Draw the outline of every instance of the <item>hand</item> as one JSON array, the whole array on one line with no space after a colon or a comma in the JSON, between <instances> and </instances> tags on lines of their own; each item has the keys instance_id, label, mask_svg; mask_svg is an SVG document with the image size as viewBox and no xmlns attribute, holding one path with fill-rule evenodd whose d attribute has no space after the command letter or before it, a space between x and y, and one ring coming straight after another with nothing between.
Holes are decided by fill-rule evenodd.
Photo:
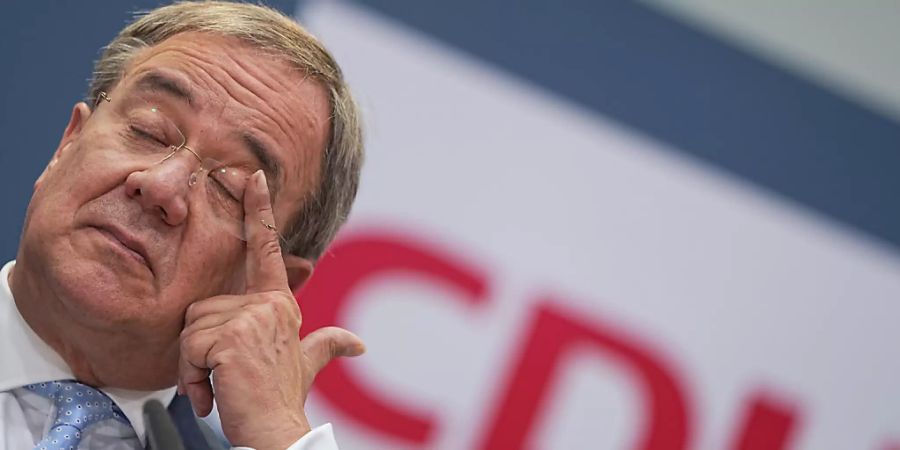
<instances>
[{"instance_id":1,"label":"hand","mask_svg":"<svg viewBox=\"0 0 900 450\"><path fill-rule=\"evenodd\" d=\"M349 331L333 327L319 329L299 341L301 313L290 289L277 233L262 225L275 223L265 178L260 171L250 177L244 199L245 225L248 235L246 262L246 294L236 296L219 296L197 301L188 307L181 339L178 390L189 397L198 415L209 415L215 396L224 433L232 444L263 450L284 450L311 429L303 408L314 376L336 356L356 356L364 352L364 344ZM211 370L215 394L209 379Z\"/></svg>"}]
</instances>

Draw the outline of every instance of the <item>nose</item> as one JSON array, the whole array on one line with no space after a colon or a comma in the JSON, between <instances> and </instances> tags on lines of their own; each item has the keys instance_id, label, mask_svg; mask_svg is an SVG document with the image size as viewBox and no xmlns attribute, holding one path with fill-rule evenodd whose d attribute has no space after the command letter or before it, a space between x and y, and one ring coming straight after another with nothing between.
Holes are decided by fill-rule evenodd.
<instances>
[{"instance_id":1,"label":"nose","mask_svg":"<svg viewBox=\"0 0 900 450\"><path fill-rule=\"evenodd\" d=\"M189 191L189 178L196 165L195 159L189 155L185 158L184 152L178 151L169 158L146 169L133 172L129 174L125 181L126 192L129 197L139 202L144 210L157 215L168 225L175 226L180 224L186 219L188 212L187 196Z\"/></svg>"}]
</instances>

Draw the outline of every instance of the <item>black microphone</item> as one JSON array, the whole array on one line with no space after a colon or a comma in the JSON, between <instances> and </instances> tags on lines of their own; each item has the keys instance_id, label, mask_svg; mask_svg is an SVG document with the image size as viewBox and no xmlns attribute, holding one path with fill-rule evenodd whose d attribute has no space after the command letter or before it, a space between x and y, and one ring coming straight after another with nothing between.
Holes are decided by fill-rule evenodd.
<instances>
[{"instance_id":1,"label":"black microphone","mask_svg":"<svg viewBox=\"0 0 900 450\"><path fill-rule=\"evenodd\" d=\"M184 444L176 427L166 408L158 400L149 400L144 404L143 411L146 427L148 445L150 450L185 450Z\"/></svg>"}]
</instances>

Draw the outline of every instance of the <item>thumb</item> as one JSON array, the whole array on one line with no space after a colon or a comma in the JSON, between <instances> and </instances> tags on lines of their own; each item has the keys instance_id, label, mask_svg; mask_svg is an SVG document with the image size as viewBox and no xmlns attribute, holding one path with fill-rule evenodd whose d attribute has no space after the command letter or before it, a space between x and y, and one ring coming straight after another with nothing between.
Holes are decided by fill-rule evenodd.
<instances>
[{"instance_id":1,"label":"thumb","mask_svg":"<svg viewBox=\"0 0 900 450\"><path fill-rule=\"evenodd\" d=\"M363 354L366 350L365 345L359 337L347 330L336 327L324 327L311 333L300 342L301 348L309 361L310 379L314 378L330 361L337 357L342 356L354 357Z\"/></svg>"}]
</instances>

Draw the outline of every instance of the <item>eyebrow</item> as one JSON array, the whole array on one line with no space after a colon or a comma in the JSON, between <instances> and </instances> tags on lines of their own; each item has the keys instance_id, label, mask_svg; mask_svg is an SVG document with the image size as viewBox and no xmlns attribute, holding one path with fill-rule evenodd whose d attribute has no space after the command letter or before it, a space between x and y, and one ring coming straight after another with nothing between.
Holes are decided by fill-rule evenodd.
<instances>
[{"instance_id":1,"label":"eyebrow","mask_svg":"<svg viewBox=\"0 0 900 450\"><path fill-rule=\"evenodd\" d=\"M281 186L281 166L277 159L273 156L273 152L264 144L251 134L247 133L242 133L242 139L249 150L259 162L268 179L275 181L275 185L271 187L273 196L277 192Z\"/></svg>"},{"instance_id":2,"label":"eyebrow","mask_svg":"<svg viewBox=\"0 0 900 450\"><path fill-rule=\"evenodd\" d=\"M164 92L194 107L194 98L190 89L180 81L157 71L150 71L140 77L136 84L138 89L154 92ZM253 135L245 132L241 136L245 145L252 155L257 159L268 179L274 181L274 186L270 187L273 197L281 188L281 166L274 154L267 146Z\"/></svg>"},{"instance_id":3,"label":"eyebrow","mask_svg":"<svg viewBox=\"0 0 900 450\"><path fill-rule=\"evenodd\" d=\"M141 76L136 84L137 88L141 90L155 92L163 92L168 94L193 106L194 104L194 98L189 88L179 80L155 71L151 71Z\"/></svg>"}]
</instances>

